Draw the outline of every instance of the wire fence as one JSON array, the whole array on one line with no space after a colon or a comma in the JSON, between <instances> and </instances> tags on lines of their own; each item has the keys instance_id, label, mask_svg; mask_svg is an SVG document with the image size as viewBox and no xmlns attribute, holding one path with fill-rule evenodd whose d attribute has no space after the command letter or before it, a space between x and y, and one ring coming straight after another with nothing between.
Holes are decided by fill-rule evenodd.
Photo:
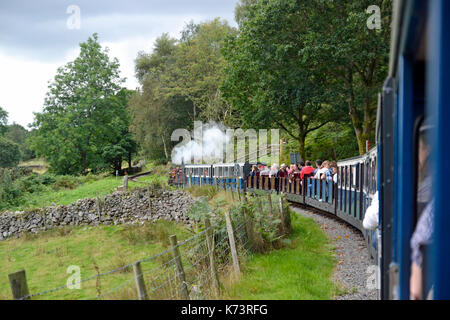
<instances>
[{"instance_id":1,"label":"wire fence","mask_svg":"<svg viewBox=\"0 0 450 320\"><path fill-rule=\"evenodd\" d=\"M170 237L171 246L166 250L152 256L101 274L96 266L97 273L93 276L52 289L36 293L29 294L25 274L17 273L12 275L15 280L9 279L14 299L75 299L77 290L89 290L96 293L79 299L94 300L191 300L216 299L220 297L225 285L238 279L240 274L240 264L251 254L262 250L275 239L286 235L290 232L285 226L290 223L288 211L279 197L269 195L268 197L258 196L248 197L243 195L241 204L225 213L225 217L215 218L212 224L208 218L204 220L202 230L188 239L178 242L176 236ZM107 276L109 278L107 290L102 282ZM273 201L280 201L280 206L275 205Z\"/></svg>"}]
</instances>

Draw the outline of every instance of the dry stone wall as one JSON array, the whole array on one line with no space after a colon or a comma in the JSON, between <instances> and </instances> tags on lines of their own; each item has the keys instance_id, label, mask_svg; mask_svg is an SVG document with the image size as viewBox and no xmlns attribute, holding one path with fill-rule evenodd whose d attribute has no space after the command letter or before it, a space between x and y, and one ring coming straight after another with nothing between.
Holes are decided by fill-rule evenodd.
<instances>
[{"instance_id":1,"label":"dry stone wall","mask_svg":"<svg viewBox=\"0 0 450 320\"><path fill-rule=\"evenodd\" d=\"M26 232L36 233L54 228L63 226L104 225L131 224L140 223L162 219L192 225L186 214L190 207L195 201L190 195L180 190L171 191L165 190L160 190L149 192L143 189L138 189L127 193L123 192L116 192L99 199L83 199L67 206L52 206L25 212L7 212L0 215L0 241L13 237L17 237Z\"/></svg>"}]
</instances>

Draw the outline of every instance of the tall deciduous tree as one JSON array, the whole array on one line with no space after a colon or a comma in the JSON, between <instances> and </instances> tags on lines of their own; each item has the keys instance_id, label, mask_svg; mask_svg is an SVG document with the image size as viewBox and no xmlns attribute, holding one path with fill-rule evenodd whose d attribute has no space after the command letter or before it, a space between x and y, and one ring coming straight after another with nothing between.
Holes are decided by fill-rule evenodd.
<instances>
[{"instance_id":1,"label":"tall deciduous tree","mask_svg":"<svg viewBox=\"0 0 450 320\"><path fill-rule=\"evenodd\" d=\"M130 103L130 107L133 117L131 128L140 144L148 156L155 160L168 161L172 148L171 135L173 131L178 128L187 128L191 125L189 120L193 110L192 102L185 97L171 91L166 79L168 70L175 63L176 43L176 39L171 38L166 34L164 34L156 40L152 54L148 54L141 52L136 60L136 74L141 84L142 88L132 99Z\"/></svg>"},{"instance_id":2,"label":"tall deciduous tree","mask_svg":"<svg viewBox=\"0 0 450 320\"><path fill-rule=\"evenodd\" d=\"M322 127L340 115L340 105L331 105L332 95L327 89L328 79L313 66L302 59L302 52L305 48L303 36L310 31L311 20L308 14L309 6L306 1L284 0L262 1L247 4L241 15L240 33L230 39L224 50L228 62L222 87L223 95L241 115L246 125L256 128L282 128L299 143L299 150L303 160L305 156L305 139L309 133Z\"/></svg>"},{"instance_id":3,"label":"tall deciduous tree","mask_svg":"<svg viewBox=\"0 0 450 320\"><path fill-rule=\"evenodd\" d=\"M80 43L80 54L75 60L60 68L49 88L42 113L37 113L34 126L37 130L32 139L32 147L36 152L38 156L44 156L50 163L52 170L58 173L69 174L86 174L88 168L95 170L99 169L104 163L102 156L105 145L115 143L122 126L117 126L117 119L122 116L125 106L117 102L117 95L124 80L119 76L119 64L117 59L109 60L107 49L102 49L98 41L98 36L95 34L84 43Z\"/></svg>"},{"instance_id":4,"label":"tall deciduous tree","mask_svg":"<svg viewBox=\"0 0 450 320\"><path fill-rule=\"evenodd\" d=\"M182 96L188 99L192 102L194 107L190 115L191 121L198 120L202 120L206 121L213 120L226 123L232 121L231 106L223 99L219 88L225 64L225 60L222 51L225 39L235 31L229 26L227 22L218 18L209 22L205 22L198 25L192 23L188 24L176 49L173 63L164 75L166 88L165 93L169 96Z\"/></svg>"},{"instance_id":5,"label":"tall deciduous tree","mask_svg":"<svg viewBox=\"0 0 450 320\"><path fill-rule=\"evenodd\" d=\"M308 2L313 7L309 12L313 22L311 31L305 37L305 49L303 53L303 59L310 64L316 66L327 77L333 80L333 91L339 93L334 101L338 104L345 103L356 135L360 154L364 153L367 140L374 142L377 101L377 95L387 75L389 54L392 0L330 1L312 0ZM371 24L372 20L379 24Z\"/></svg>"}]
</instances>

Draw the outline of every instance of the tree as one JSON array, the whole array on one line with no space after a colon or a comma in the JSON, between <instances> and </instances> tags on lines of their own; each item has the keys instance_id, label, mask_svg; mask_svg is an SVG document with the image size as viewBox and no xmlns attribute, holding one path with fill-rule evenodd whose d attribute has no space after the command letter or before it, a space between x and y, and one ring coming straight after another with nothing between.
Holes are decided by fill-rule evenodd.
<instances>
[{"instance_id":1,"label":"tree","mask_svg":"<svg viewBox=\"0 0 450 320\"><path fill-rule=\"evenodd\" d=\"M0 137L0 167L6 168L13 167L17 165L21 159L21 154L19 145L2 137Z\"/></svg>"},{"instance_id":2,"label":"tree","mask_svg":"<svg viewBox=\"0 0 450 320\"><path fill-rule=\"evenodd\" d=\"M246 7L245 14L241 19L240 32L228 41L224 49L227 64L221 89L224 97L242 117L245 125L256 129L273 127L282 129L298 142L301 157L305 160L305 140L308 134L343 115L341 105L332 105L333 93L327 90L328 79L311 65L302 59L302 53L304 49L304 36L309 33L312 22L308 14L309 6L306 1L284 0L265 1L261 0Z\"/></svg>"},{"instance_id":3,"label":"tree","mask_svg":"<svg viewBox=\"0 0 450 320\"><path fill-rule=\"evenodd\" d=\"M21 161L26 161L34 157L34 152L29 149L27 140L31 133L22 126L16 123L12 123L14 124L7 126L5 135L3 136L7 139L19 145L21 151L22 157Z\"/></svg>"},{"instance_id":4,"label":"tree","mask_svg":"<svg viewBox=\"0 0 450 320\"><path fill-rule=\"evenodd\" d=\"M136 153L138 147L133 134L129 130L131 122L131 113L123 106L127 106L131 97L135 94L135 91L123 89L110 101L116 104L117 112L115 117L112 121L112 125L117 129L111 132L116 135L109 139L110 143L105 145L102 149L102 157L106 167L107 166L112 167L114 171L122 169L122 163L123 159L127 159L130 169L132 166L132 154Z\"/></svg>"},{"instance_id":5,"label":"tree","mask_svg":"<svg viewBox=\"0 0 450 320\"><path fill-rule=\"evenodd\" d=\"M49 91L45 100L43 112L35 114L35 120L33 127L37 129L32 138L32 148L38 156L44 156L49 162L52 170L61 174L86 174L88 168L95 170L101 169L104 163L102 156L103 150L106 145L116 142L117 136L121 134L122 127L117 125L117 119L123 115L125 106L117 102L117 95L124 80L119 76L119 64L116 58L111 61L108 56L108 49L103 50L98 42L98 36L95 34L85 42L80 44L80 55L73 61L58 69L54 80L49 87Z\"/></svg>"},{"instance_id":6,"label":"tree","mask_svg":"<svg viewBox=\"0 0 450 320\"><path fill-rule=\"evenodd\" d=\"M258 0L240 0L240 2L236 5L235 12L235 19L237 23L241 26L249 17L250 13L250 8L251 6L256 4Z\"/></svg>"},{"instance_id":7,"label":"tree","mask_svg":"<svg viewBox=\"0 0 450 320\"><path fill-rule=\"evenodd\" d=\"M208 121L213 120L228 123L232 122L231 106L223 99L219 88L225 64L225 60L222 51L225 39L231 34L236 31L229 26L227 22L217 18L212 21L203 23L196 25L192 23L187 25L184 31L181 39L174 52L174 63L172 63L164 74L164 93L168 96L181 96L188 99L192 102L194 109L189 114L191 121L199 120Z\"/></svg>"},{"instance_id":8,"label":"tree","mask_svg":"<svg viewBox=\"0 0 450 320\"><path fill-rule=\"evenodd\" d=\"M2 108L0 106L0 136L3 136L6 131L6 127L8 123L8 112Z\"/></svg>"},{"instance_id":9,"label":"tree","mask_svg":"<svg viewBox=\"0 0 450 320\"><path fill-rule=\"evenodd\" d=\"M176 93L171 92L166 79L168 70L175 62L175 53L177 49L176 44L177 40L169 37L167 34L164 34L156 40L152 54L148 54L141 52L136 60L136 74L141 84L142 88L130 101L130 110L133 116L132 121L131 128L140 144L143 148L147 156L155 160L166 162L169 158L172 146L171 137L173 130L180 128L185 128L191 125L189 119L193 109L192 102L186 98Z\"/></svg>"},{"instance_id":10,"label":"tree","mask_svg":"<svg viewBox=\"0 0 450 320\"><path fill-rule=\"evenodd\" d=\"M310 1L312 8L309 12L313 22L311 31L305 37L305 49L303 53L304 61L314 66L329 78L334 92L338 93L334 100L336 104L346 104L357 140L360 154L365 152L366 140L374 141L377 101L377 95L387 75L389 56L390 33L392 1L387 0L341 1L329 1L314 0ZM366 12L367 8L374 5L380 7L381 29L369 29L367 23L371 13Z\"/></svg>"}]
</instances>

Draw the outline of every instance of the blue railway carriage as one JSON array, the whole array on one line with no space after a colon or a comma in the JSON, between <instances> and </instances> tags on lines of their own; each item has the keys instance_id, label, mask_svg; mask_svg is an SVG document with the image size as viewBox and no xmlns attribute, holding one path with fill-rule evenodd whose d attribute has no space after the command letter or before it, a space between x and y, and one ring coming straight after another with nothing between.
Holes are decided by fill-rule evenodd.
<instances>
[{"instance_id":1,"label":"blue railway carriage","mask_svg":"<svg viewBox=\"0 0 450 320\"><path fill-rule=\"evenodd\" d=\"M450 0L396 0L394 4L393 24L389 75L383 88L378 120L377 131L379 154L379 173L380 213L382 236L382 299L450 299L450 232L449 187L448 178L444 171L449 158L450 148Z\"/></svg>"},{"instance_id":2,"label":"blue railway carriage","mask_svg":"<svg viewBox=\"0 0 450 320\"><path fill-rule=\"evenodd\" d=\"M232 163L224 164L220 164L184 165L182 169L185 185L215 185L236 190L237 188L241 189L245 189L245 175L248 175L251 165L247 163Z\"/></svg>"},{"instance_id":3,"label":"blue railway carriage","mask_svg":"<svg viewBox=\"0 0 450 320\"><path fill-rule=\"evenodd\" d=\"M264 176L250 177L250 164L188 165L182 170L191 184L211 183L216 184L228 179L238 181L242 189L285 193L288 200L310 206L329 213L349 223L362 232L366 239L368 248L379 270L379 295L381 299L450 299L450 218L449 199L450 188L446 168L450 153L450 0L394 0L393 24L389 73L379 98L376 135L377 147L360 157L345 160L338 162L338 179L331 181L318 180L308 177L303 180L286 177L279 178ZM369 232L361 227L365 212L377 191L379 196L379 226L377 232ZM420 268L413 268L413 264L420 260Z\"/></svg>"}]
</instances>

